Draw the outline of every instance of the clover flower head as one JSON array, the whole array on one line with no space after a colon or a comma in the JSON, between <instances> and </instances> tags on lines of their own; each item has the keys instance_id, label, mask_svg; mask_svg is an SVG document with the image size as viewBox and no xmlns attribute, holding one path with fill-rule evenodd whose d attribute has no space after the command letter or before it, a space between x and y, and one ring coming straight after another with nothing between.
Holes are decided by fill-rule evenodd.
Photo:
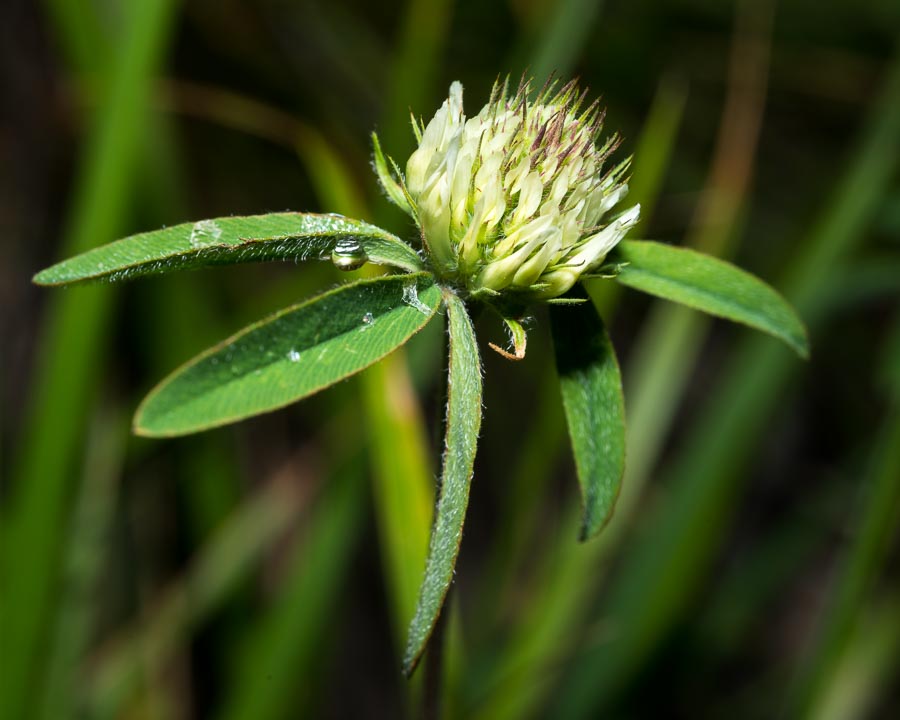
<instances>
[{"instance_id":1,"label":"clover flower head","mask_svg":"<svg viewBox=\"0 0 900 720\"><path fill-rule=\"evenodd\" d=\"M596 268L640 216L637 204L610 217L610 213L627 193L626 175L631 158L604 171L604 163L620 142L616 134L597 147L604 116L597 101L583 109L586 92L580 92L573 81L557 89L557 83L549 83L532 101L530 84L524 80L513 95L508 92L508 83L496 83L488 103L474 118L464 114L461 83L453 82L448 97L428 124L412 120L419 145L407 161L405 176L395 164L391 174L375 137L376 171L389 197L412 216L420 230L423 245L437 276L475 298L517 294L524 300L549 299L564 294L585 274Z\"/></svg>"}]
</instances>

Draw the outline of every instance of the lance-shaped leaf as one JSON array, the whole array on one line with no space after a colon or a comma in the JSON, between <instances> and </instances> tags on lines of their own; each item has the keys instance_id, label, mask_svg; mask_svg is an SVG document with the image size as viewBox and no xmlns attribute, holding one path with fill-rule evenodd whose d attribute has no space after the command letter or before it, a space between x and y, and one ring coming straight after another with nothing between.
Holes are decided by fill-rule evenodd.
<instances>
[{"instance_id":1,"label":"lance-shaped leaf","mask_svg":"<svg viewBox=\"0 0 900 720\"><path fill-rule=\"evenodd\" d=\"M382 150L377 134L373 132L372 136L375 169L381 184L391 201L409 215L414 216L415 212L413 203L411 203L405 188L392 175L386 158Z\"/></svg>"},{"instance_id":2,"label":"lance-shaped leaf","mask_svg":"<svg viewBox=\"0 0 900 720\"><path fill-rule=\"evenodd\" d=\"M583 521L580 536L583 541L599 532L611 517L619 492L624 471L625 455L625 412L620 371L613 347L602 321L591 302L572 306L551 306L550 317L557 368L566 419L573 450L583 503ZM584 289L578 288L570 294L584 298Z\"/></svg>"},{"instance_id":3,"label":"lance-shaped leaf","mask_svg":"<svg viewBox=\"0 0 900 720\"><path fill-rule=\"evenodd\" d=\"M479 354L473 327L463 302L452 292L444 290L444 300L448 313L448 327L450 343L445 445L440 491L426 565L425 576L421 587L416 610L410 627L403 665L404 672L409 676L418 663L437 622L452 579L461 540L481 420L482 380Z\"/></svg>"},{"instance_id":4,"label":"lance-shaped leaf","mask_svg":"<svg viewBox=\"0 0 900 720\"><path fill-rule=\"evenodd\" d=\"M134 235L100 247L59 263L37 274L33 281L44 286L103 280L111 282L199 267L265 261L293 261L334 257L340 267L357 267L366 261L395 267L411 272L421 271L425 268L415 251L395 236L373 225L338 215L285 212L251 216L234 216L181 224L160 230Z\"/></svg>"},{"instance_id":5,"label":"lance-shaped leaf","mask_svg":"<svg viewBox=\"0 0 900 720\"><path fill-rule=\"evenodd\" d=\"M247 328L186 364L160 383L146 398L135 416L135 433L148 436L176 436L207 429L280 408L314 393L360 371L403 344L433 317L442 296L431 275L421 274L382 277L342 286L298 305L283 310Z\"/></svg>"},{"instance_id":6,"label":"lance-shaped leaf","mask_svg":"<svg viewBox=\"0 0 900 720\"><path fill-rule=\"evenodd\" d=\"M789 303L771 287L756 277L722 260L691 250L648 241L622 241L611 256L619 264L616 279L622 284L667 300L675 301L710 314L745 324L781 339L804 359L810 354L806 328Z\"/></svg>"}]
</instances>

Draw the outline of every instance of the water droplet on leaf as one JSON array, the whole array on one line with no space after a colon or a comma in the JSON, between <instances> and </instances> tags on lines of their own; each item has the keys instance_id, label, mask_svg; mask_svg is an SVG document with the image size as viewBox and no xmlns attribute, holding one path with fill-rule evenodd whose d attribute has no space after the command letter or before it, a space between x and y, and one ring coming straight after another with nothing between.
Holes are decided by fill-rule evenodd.
<instances>
[{"instance_id":1,"label":"water droplet on leaf","mask_svg":"<svg viewBox=\"0 0 900 720\"><path fill-rule=\"evenodd\" d=\"M342 239L337 242L331 254L331 259L334 265L339 269L343 271L350 271L358 269L364 265L368 260L367 256L361 245L357 240L351 238L349 239Z\"/></svg>"},{"instance_id":2,"label":"water droplet on leaf","mask_svg":"<svg viewBox=\"0 0 900 720\"><path fill-rule=\"evenodd\" d=\"M191 246L197 248L218 243L223 231L214 220L203 220L194 224L191 231L190 240Z\"/></svg>"},{"instance_id":3,"label":"water droplet on leaf","mask_svg":"<svg viewBox=\"0 0 900 720\"><path fill-rule=\"evenodd\" d=\"M428 306L421 302L418 296L418 291L416 283L414 281L404 285L403 290L402 301L406 304L418 310L426 315L430 315L432 311Z\"/></svg>"},{"instance_id":4,"label":"water droplet on leaf","mask_svg":"<svg viewBox=\"0 0 900 720\"><path fill-rule=\"evenodd\" d=\"M293 348L289 351L287 356L290 362L295 363L300 360L300 353Z\"/></svg>"}]
</instances>

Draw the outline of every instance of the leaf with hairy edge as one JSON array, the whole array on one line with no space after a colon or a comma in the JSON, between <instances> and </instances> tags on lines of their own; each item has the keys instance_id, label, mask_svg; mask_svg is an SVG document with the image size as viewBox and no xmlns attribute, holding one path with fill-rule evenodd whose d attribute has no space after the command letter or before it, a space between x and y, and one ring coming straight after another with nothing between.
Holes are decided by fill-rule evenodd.
<instances>
[{"instance_id":1,"label":"leaf with hairy edge","mask_svg":"<svg viewBox=\"0 0 900 720\"><path fill-rule=\"evenodd\" d=\"M591 302L572 306L551 306L550 320L562 398L582 496L584 513L580 539L584 540L598 533L612 516L624 472L625 456L625 413L620 370L612 344L602 321ZM576 297L586 297L582 288L569 293Z\"/></svg>"},{"instance_id":2,"label":"leaf with hairy edge","mask_svg":"<svg viewBox=\"0 0 900 720\"><path fill-rule=\"evenodd\" d=\"M403 665L404 672L410 676L418 663L437 622L452 579L460 545L481 420L482 382L480 360L473 326L462 300L449 290L444 290L444 301L448 311L448 328L450 343L445 445L440 493L429 549L424 580L421 587L416 611L410 627Z\"/></svg>"},{"instance_id":3,"label":"leaf with hairy edge","mask_svg":"<svg viewBox=\"0 0 900 720\"><path fill-rule=\"evenodd\" d=\"M395 236L373 225L338 215L286 212L252 216L234 216L181 224L160 230L133 235L66 260L40 272L34 278L35 284L58 285L103 280L111 282L199 267L262 261L328 259L336 249L345 253L344 257L356 254L360 263L365 260L414 272L424 270L423 263L414 250Z\"/></svg>"},{"instance_id":4,"label":"leaf with hairy edge","mask_svg":"<svg viewBox=\"0 0 900 720\"><path fill-rule=\"evenodd\" d=\"M373 132L371 136L373 145L374 161L374 166L380 182L383 188L392 202L410 215L414 214L414 205L410 202L401 185L392 176L378 138L377 134Z\"/></svg>"},{"instance_id":5,"label":"leaf with hairy edge","mask_svg":"<svg viewBox=\"0 0 900 720\"><path fill-rule=\"evenodd\" d=\"M805 327L789 303L771 287L756 277L722 260L691 250L649 241L622 241L611 255L620 264L616 280L629 287L758 329L782 340L804 359L809 357L809 344Z\"/></svg>"},{"instance_id":6,"label":"leaf with hairy edge","mask_svg":"<svg viewBox=\"0 0 900 720\"><path fill-rule=\"evenodd\" d=\"M345 285L303 303L289 307L245 329L186 364L160 383L144 400L135 417L135 433L147 436L176 436L207 429L280 408L323 389L362 370L405 343L433 317L442 296L431 275L421 274L381 277Z\"/></svg>"}]
</instances>

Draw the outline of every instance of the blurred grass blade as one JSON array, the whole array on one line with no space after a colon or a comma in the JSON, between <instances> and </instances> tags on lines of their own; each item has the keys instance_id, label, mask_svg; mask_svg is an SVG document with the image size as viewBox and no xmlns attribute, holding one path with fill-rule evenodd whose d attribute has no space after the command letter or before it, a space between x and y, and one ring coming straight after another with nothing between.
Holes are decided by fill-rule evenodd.
<instances>
[{"instance_id":1,"label":"blurred grass blade","mask_svg":"<svg viewBox=\"0 0 900 720\"><path fill-rule=\"evenodd\" d=\"M765 423L778 403L793 366L788 356L772 345L751 337L738 348L721 381L674 463L669 481L670 500L644 521L645 532L629 548L629 562L608 595L603 612L616 620L616 636L601 646L585 648L557 695L554 717L591 717L621 689L670 629L705 576L717 545L716 539L730 519L742 475L740 469L765 430ZM870 119L849 168L795 263L785 285L787 295L805 315L814 329L824 322L823 307L815 303L825 287L841 274L845 258L864 238L864 231L877 209L900 158L900 56L895 56L880 99L871 110Z\"/></svg>"},{"instance_id":2,"label":"blurred grass blade","mask_svg":"<svg viewBox=\"0 0 900 720\"><path fill-rule=\"evenodd\" d=\"M526 70L529 76L534 78L538 89L553 73L557 77L565 78L571 75L592 30L597 26L596 19L605 4L600 0L557 0L549 3L544 2L531 4L537 11L527 32L522 34L513 56L506 65L514 74Z\"/></svg>"},{"instance_id":3,"label":"blurred grass blade","mask_svg":"<svg viewBox=\"0 0 900 720\"><path fill-rule=\"evenodd\" d=\"M628 202L641 204L641 217L629 233L634 237L652 220L663 182L670 165L684 114L688 93L687 80L683 77L674 73L663 76L660 80L649 112L635 146L633 172L628 191Z\"/></svg>"},{"instance_id":4,"label":"blurred grass blade","mask_svg":"<svg viewBox=\"0 0 900 720\"><path fill-rule=\"evenodd\" d=\"M189 640L192 628L221 604L248 573L258 566L260 558L297 520L302 498L296 487L284 482L269 486L244 502L223 524L197 554L184 577L171 585L161 597L154 611L137 626L126 631L109 644L88 676L86 691L89 717L106 718L122 717L121 708L139 684L144 668L165 666L178 647Z\"/></svg>"},{"instance_id":5,"label":"blurred grass blade","mask_svg":"<svg viewBox=\"0 0 900 720\"><path fill-rule=\"evenodd\" d=\"M434 475L423 418L409 377L407 361L402 349L360 375L362 401L366 414L366 434L370 450L373 473L372 500L378 522L379 541L393 623L393 635L398 657L402 650L408 623L414 613L417 595L427 555L429 531L434 508L433 495Z\"/></svg>"},{"instance_id":6,"label":"blurred grass blade","mask_svg":"<svg viewBox=\"0 0 900 720\"><path fill-rule=\"evenodd\" d=\"M581 490L584 513L580 536L583 541L599 532L611 517L621 484L625 462L625 413L620 370L613 347L602 321L591 302L575 306L550 307L550 316L560 387Z\"/></svg>"},{"instance_id":7,"label":"blurred grass blade","mask_svg":"<svg viewBox=\"0 0 900 720\"><path fill-rule=\"evenodd\" d=\"M774 4L771 0L742 0L734 6L734 27L728 66L728 87L717 132L716 144L700 195L702 200L695 205L683 245L725 259L732 254L741 234L755 170L761 123L765 110ZM677 407L684 398L691 372L702 355L702 347L711 327L710 319L683 306L661 302L653 304L630 352L626 386L626 401L629 418L627 437L629 457L625 481L629 489L643 487L660 458L666 440L672 433ZM640 193L642 184L638 173L642 159L638 154L633 192ZM598 288L607 285L622 288L619 284L595 283ZM635 199L644 202L639 194Z\"/></svg>"},{"instance_id":8,"label":"blurred grass blade","mask_svg":"<svg viewBox=\"0 0 900 720\"><path fill-rule=\"evenodd\" d=\"M895 399L900 398L900 325L898 325L887 340L883 354L883 363L877 373L878 383L884 387Z\"/></svg>"},{"instance_id":9,"label":"blurred grass blade","mask_svg":"<svg viewBox=\"0 0 900 720\"><path fill-rule=\"evenodd\" d=\"M863 495L852 543L847 549L831 596L831 602L822 619L819 632L796 678L788 702L787 717L807 717L827 692L840 659L844 653L867 596L882 573L900 515L900 365L893 365L893 383L888 383L891 407L873 450L868 476L862 487ZM885 360L896 361L892 345L888 342ZM900 324L896 325L893 337L900 337Z\"/></svg>"},{"instance_id":10,"label":"blurred grass blade","mask_svg":"<svg viewBox=\"0 0 900 720\"><path fill-rule=\"evenodd\" d=\"M404 672L409 676L415 668L433 631L450 585L460 545L481 419L482 382L480 361L474 329L463 301L450 291L444 291L444 301L447 307L450 350L445 448L440 493L426 568L416 611L411 624L403 665Z\"/></svg>"},{"instance_id":11,"label":"blurred grass blade","mask_svg":"<svg viewBox=\"0 0 900 720\"><path fill-rule=\"evenodd\" d=\"M854 541L848 552L831 597L832 601L821 623L821 632L807 658L800 666L800 672L788 702L786 717L807 717L813 708L821 705L821 697L828 693L837 667L859 618L868 593L881 573L900 514L900 405L896 400L893 415L886 422L873 459L871 473L865 488L866 496L860 510L858 530L852 534Z\"/></svg>"},{"instance_id":12,"label":"blurred grass blade","mask_svg":"<svg viewBox=\"0 0 900 720\"><path fill-rule=\"evenodd\" d=\"M865 607L858 617L857 626L846 650L841 655L832 680L825 687L807 716L811 720L846 720L850 718L872 718L879 717L878 709L888 711L891 694L895 695L898 661L900 657L900 597L894 587L890 598L881 599L869 607Z\"/></svg>"},{"instance_id":13,"label":"blurred grass blade","mask_svg":"<svg viewBox=\"0 0 900 720\"><path fill-rule=\"evenodd\" d=\"M403 14L402 29L391 60L385 105L385 114L380 125L380 134L387 153L395 158L407 157L413 146L413 134L409 128L410 110L418 114L431 105L429 98L435 87L435 81L441 67L443 51L452 36L451 24L454 0L406 0Z\"/></svg>"},{"instance_id":14,"label":"blurred grass blade","mask_svg":"<svg viewBox=\"0 0 900 720\"><path fill-rule=\"evenodd\" d=\"M33 674L38 667L45 634L51 626L60 548L64 547L70 497L77 474L87 411L98 379L102 375L101 346L111 308L111 296L98 287L51 300L37 347L27 418L17 447L16 464L5 510L2 555L3 610L0 617L4 656L15 658L0 674L0 717L27 717L32 698L39 690ZM108 72L100 108L89 124L89 134L80 168L73 179L74 197L67 222L62 251L67 254L81 252L120 233L128 200L133 190L137 154L147 110L150 82L161 62L175 15L175 0L138 0L129 4L115 55L103 68L81 68L88 71Z\"/></svg>"},{"instance_id":15,"label":"blurred grass blade","mask_svg":"<svg viewBox=\"0 0 900 720\"><path fill-rule=\"evenodd\" d=\"M174 436L211 428L285 406L359 372L403 344L432 318L440 302L440 291L429 274L390 276L346 285L282 311L247 328L175 371L151 392L136 413L135 432L149 436Z\"/></svg>"},{"instance_id":16,"label":"blurred grass blade","mask_svg":"<svg viewBox=\"0 0 900 720\"><path fill-rule=\"evenodd\" d=\"M802 322L786 300L768 285L754 276L722 260L691 250L648 241L623 241L616 249L614 257L616 262L623 262L615 279L626 286L758 329L782 340L803 358L809 355L808 339Z\"/></svg>"},{"instance_id":17,"label":"blurred grass blade","mask_svg":"<svg viewBox=\"0 0 900 720\"><path fill-rule=\"evenodd\" d=\"M329 258L333 252L340 252L342 243L347 248L345 256L335 255L336 265L341 257L359 264L366 261L393 266L412 272L423 270L422 262L415 252L398 238L368 223L339 216L288 212L263 215L227 217L180 224L169 228L134 235L63 261L37 274L33 282L44 285L60 285L99 280L118 281L206 266L279 260L298 261Z\"/></svg>"},{"instance_id":18,"label":"blurred grass blade","mask_svg":"<svg viewBox=\"0 0 900 720\"><path fill-rule=\"evenodd\" d=\"M55 36L58 37L69 70L75 70L80 76L80 81L92 84L101 84L108 79L102 71L108 69L112 44L104 31L104 25L98 21L97 13L88 8L79 0L46 0L43 4L45 12L51 22Z\"/></svg>"},{"instance_id":19,"label":"blurred grass blade","mask_svg":"<svg viewBox=\"0 0 900 720\"><path fill-rule=\"evenodd\" d=\"M299 532L293 548L291 561L272 608L262 616L251 632L251 640L238 665L221 713L223 720L276 720L280 718L311 716L317 665L321 663L326 634L332 635L343 624L323 622L323 618L334 617L339 610L342 581L353 559L352 547L361 530L366 496L364 478L358 452L351 463L325 484L324 495L312 510L311 526Z\"/></svg>"},{"instance_id":20,"label":"blurred grass blade","mask_svg":"<svg viewBox=\"0 0 900 720\"><path fill-rule=\"evenodd\" d=\"M100 605L97 601L99 585L109 552L111 531L116 512L127 437L127 423L119 410L101 406L95 414L87 442L84 477L73 511L70 539L65 548L59 607L54 625L53 639L44 662L44 692L36 703L33 717L54 720L71 717L81 697L76 668L81 666L93 635L101 625Z\"/></svg>"}]
</instances>

